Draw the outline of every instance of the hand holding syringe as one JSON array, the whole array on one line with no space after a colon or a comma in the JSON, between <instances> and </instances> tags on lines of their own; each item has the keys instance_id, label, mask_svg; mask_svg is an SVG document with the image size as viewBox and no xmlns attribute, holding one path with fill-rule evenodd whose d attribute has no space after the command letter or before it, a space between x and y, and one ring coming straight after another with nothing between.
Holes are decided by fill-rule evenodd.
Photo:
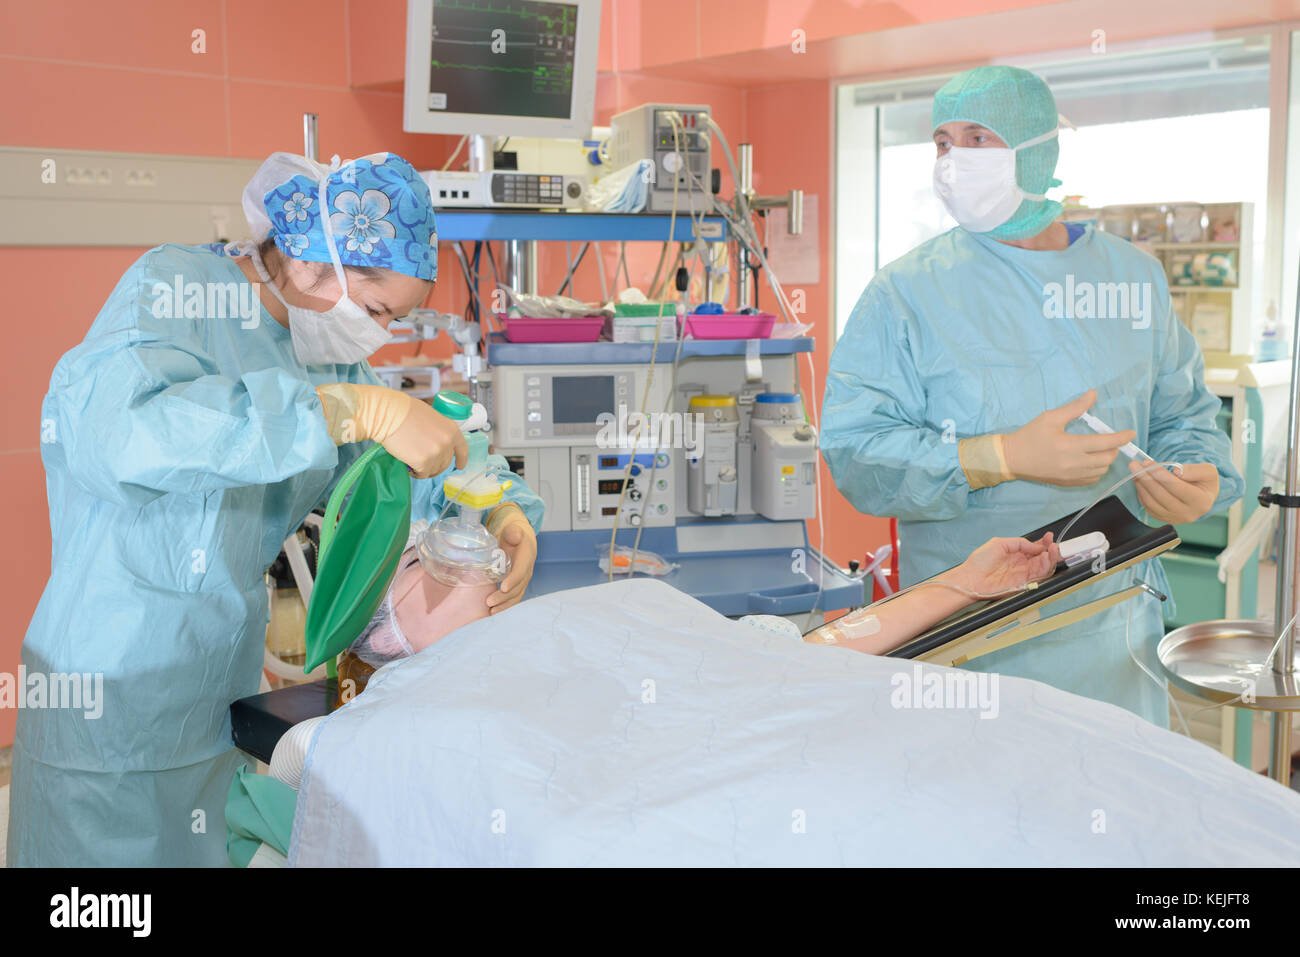
<instances>
[{"instance_id":1,"label":"hand holding syringe","mask_svg":"<svg viewBox=\"0 0 1300 957\"><path fill-rule=\"evenodd\" d=\"M1091 390L1067 404L1044 411L1020 428L1001 437L1005 465L1003 479L1012 478L1065 487L1090 486L1101 479L1111 467L1121 447L1132 442L1137 437L1134 431L1089 435L1067 432L1066 427L1096 402L1096 390Z\"/></svg>"},{"instance_id":2,"label":"hand holding syringe","mask_svg":"<svg viewBox=\"0 0 1300 957\"><path fill-rule=\"evenodd\" d=\"M1208 512L1217 498L1220 483L1217 467L1208 463L1167 463L1167 468L1155 468L1156 461L1131 442L1119 448L1133 460L1129 465L1139 500L1153 518L1169 524L1181 524L1197 520ZM1114 432L1110 427L1090 413L1084 412L1078 417L1096 432L1106 434Z\"/></svg>"},{"instance_id":3,"label":"hand holding syringe","mask_svg":"<svg viewBox=\"0 0 1300 957\"><path fill-rule=\"evenodd\" d=\"M1144 465L1154 463L1154 459L1131 441L1119 447L1119 450L1131 459ZM1085 411L1078 417L1095 432L1102 434L1114 434L1114 429L1090 413ZM1182 469L1180 464L1174 464L1173 469L1175 475L1182 475Z\"/></svg>"}]
</instances>

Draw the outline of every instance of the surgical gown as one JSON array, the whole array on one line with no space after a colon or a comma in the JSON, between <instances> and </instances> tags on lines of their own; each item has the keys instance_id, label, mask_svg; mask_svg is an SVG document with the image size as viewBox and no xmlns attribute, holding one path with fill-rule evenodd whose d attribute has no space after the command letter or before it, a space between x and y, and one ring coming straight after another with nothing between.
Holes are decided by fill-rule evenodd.
<instances>
[{"instance_id":1,"label":"surgical gown","mask_svg":"<svg viewBox=\"0 0 1300 957\"><path fill-rule=\"evenodd\" d=\"M232 745L229 706L258 691L269 608L264 573L287 537L324 498L363 445L333 445L314 386L336 380L380 384L368 364L303 367L295 358L289 332L250 298L258 319L158 318L154 311L162 287L237 290L247 279L221 247L165 245L148 252L122 276L83 342L59 360L42 408L42 445L53 541L52 572L22 646L26 672L103 674L102 716L88 718L86 708L21 709L13 752L8 858L9 866L226 865L224 809L232 777L243 761ZM443 505L441 477L413 482L413 515L436 519ZM508 494L538 528L543 504L518 479Z\"/></svg>"},{"instance_id":2,"label":"surgical gown","mask_svg":"<svg viewBox=\"0 0 1300 957\"><path fill-rule=\"evenodd\" d=\"M1094 388L1099 396L1091 412L1117 430L1136 429L1136 444L1159 461L1209 462L1220 472L1220 491L1212 510L1223 510L1242 495L1244 482L1231 462L1229 437L1214 424L1221 402L1205 386L1203 359L1193 338L1172 311L1164 270L1155 259L1122 240L1089 227L1063 251L1024 250L954 227L880 270L862 295L832 355L822 414L822 449L838 489L863 513L899 518L901 580L905 586L956 565L990 537L1020 535L1085 506L1128 473L1129 459L1121 453L1097 485L1064 487L1019 480L973 491L959 466L958 439L1008 432ZM1036 679L1082 695L1120 705L1163 727L1169 723L1165 691L1134 664L1129 651L1159 676L1153 648L1164 632L1160 602L1143 593L1103 613L975 660L969 668ZM1045 613L1064 611L1141 579L1166 595L1169 587L1158 561L1149 560L1051 604ZM1130 511L1150 522L1130 482L1116 493ZM1091 431L1077 420L1067 430L1083 434Z\"/></svg>"}]
</instances>

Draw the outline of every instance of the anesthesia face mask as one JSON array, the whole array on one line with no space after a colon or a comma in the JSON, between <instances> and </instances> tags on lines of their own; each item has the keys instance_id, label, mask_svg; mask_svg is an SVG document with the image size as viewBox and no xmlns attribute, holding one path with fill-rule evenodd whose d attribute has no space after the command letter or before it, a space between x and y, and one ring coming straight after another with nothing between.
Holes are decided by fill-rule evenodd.
<instances>
[{"instance_id":1,"label":"anesthesia face mask","mask_svg":"<svg viewBox=\"0 0 1300 957\"><path fill-rule=\"evenodd\" d=\"M462 626L488 616L487 600L511 569L508 557L482 522L483 515L501 502L511 483L500 481L489 469L487 458L488 437L479 430L486 422L486 410L457 393L446 390L434 398L434 410L457 422L466 433L469 455L466 466L444 479L444 494L448 504L439 520L415 537L413 545L402 554L394 579L369 625L352 649L363 661L376 667L388 661L416 654ZM457 514L447 515L452 505L457 505Z\"/></svg>"}]
</instances>

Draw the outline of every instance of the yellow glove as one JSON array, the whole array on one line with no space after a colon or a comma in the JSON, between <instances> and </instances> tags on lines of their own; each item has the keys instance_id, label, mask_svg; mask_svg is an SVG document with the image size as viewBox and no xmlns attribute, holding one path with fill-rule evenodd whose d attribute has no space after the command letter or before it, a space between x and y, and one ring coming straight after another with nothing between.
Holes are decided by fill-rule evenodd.
<instances>
[{"instance_id":1,"label":"yellow glove","mask_svg":"<svg viewBox=\"0 0 1300 957\"><path fill-rule=\"evenodd\" d=\"M330 437L337 445L368 440L378 442L395 457L407 464L416 478L428 478L441 473L455 460L458 467L464 467L468 454L466 442L458 426L425 403L397 390L380 386L334 383L317 387Z\"/></svg>"},{"instance_id":2,"label":"yellow glove","mask_svg":"<svg viewBox=\"0 0 1300 957\"><path fill-rule=\"evenodd\" d=\"M958 440L958 448L960 465L972 490L993 486L1014 478L1007 465L1003 443L1005 437L1001 434L993 434Z\"/></svg>"},{"instance_id":3,"label":"yellow glove","mask_svg":"<svg viewBox=\"0 0 1300 957\"><path fill-rule=\"evenodd\" d=\"M497 613L519 602L522 598L532 575L537 555L537 543L534 530L519 506L510 502L505 502L495 508L487 517L484 525L498 540L500 546L511 560L511 568L505 579L500 584L498 592L489 596L487 602L491 613Z\"/></svg>"}]
</instances>

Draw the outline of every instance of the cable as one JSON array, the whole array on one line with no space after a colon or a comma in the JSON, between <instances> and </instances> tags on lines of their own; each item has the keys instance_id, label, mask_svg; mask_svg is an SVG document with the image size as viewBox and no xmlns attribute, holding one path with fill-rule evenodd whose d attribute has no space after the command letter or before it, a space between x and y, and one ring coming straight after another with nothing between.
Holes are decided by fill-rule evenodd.
<instances>
[{"instance_id":1,"label":"cable","mask_svg":"<svg viewBox=\"0 0 1300 957\"><path fill-rule=\"evenodd\" d=\"M590 242L583 242L576 257L572 262L556 295L561 297L569 286L575 271L585 255L590 246Z\"/></svg>"},{"instance_id":2,"label":"cable","mask_svg":"<svg viewBox=\"0 0 1300 957\"><path fill-rule=\"evenodd\" d=\"M465 134L459 140L453 152L441 169L441 171L447 171L451 166L469 138L469 134Z\"/></svg>"},{"instance_id":3,"label":"cable","mask_svg":"<svg viewBox=\"0 0 1300 957\"><path fill-rule=\"evenodd\" d=\"M490 241L487 244L487 250L489 262L492 270L494 282L494 288L499 287L500 283L498 269L492 245Z\"/></svg>"},{"instance_id":4,"label":"cable","mask_svg":"<svg viewBox=\"0 0 1300 957\"><path fill-rule=\"evenodd\" d=\"M476 284L472 279L469 262L460 242L453 242L452 245L456 252L471 298L470 308L475 316L475 322L479 322L480 309L481 305Z\"/></svg>"},{"instance_id":5,"label":"cable","mask_svg":"<svg viewBox=\"0 0 1300 957\"><path fill-rule=\"evenodd\" d=\"M674 259L667 272L658 283L657 287L654 287L649 290L649 298L653 301L660 301L666 293L666 288L672 277L675 276L676 270L681 267L683 260L683 253L678 243L678 250Z\"/></svg>"},{"instance_id":6,"label":"cable","mask_svg":"<svg viewBox=\"0 0 1300 957\"><path fill-rule=\"evenodd\" d=\"M636 432L633 437L611 530L609 580L613 581L616 540L624 500L631 475L631 468L635 464L640 435L647 418L646 410L653 381L662 329L663 305L661 301L655 325L655 334L651 349L651 358ZM658 455L660 446L657 441L651 452L650 488L639 514L641 519L634 542L629 568L629 577L635 573L641 533L645 526L644 514L653 490L653 483L657 468ZM678 206L679 177L674 176L672 205L670 214L669 241L674 237ZM678 343L673 364L673 378L666 405L672 402L674 397L677 367L684 339L683 330L677 330ZM681 118L674 110L668 114L673 127L674 151L680 152L679 129Z\"/></svg>"},{"instance_id":7,"label":"cable","mask_svg":"<svg viewBox=\"0 0 1300 957\"><path fill-rule=\"evenodd\" d=\"M1287 622L1287 623L1280 631L1278 637L1265 660L1264 665L1266 669L1272 667L1272 660L1286 635L1291 629L1300 615L1300 611Z\"/></svg>"},{"instance_id":8,"label":"cable","mask_svg":"<svg viewBox=\"0 0 1300 957\"><path fill-rule=\"evenodd\" d=\"M613 276L615 288L617 288L620 281L619 278L620 272L624 269L626 245L626 241L620 241L619 246L619 256L616 261Z\"/></svg>"},{"instance_id":9,"label":"cable","mask_svg":"<svg viewBox=\"0 0 1300 957\"><path fill-rule=\"evenodd\" d=\"M626 281L626 288L630 288L632 284L627 268L626 259L626 241L619 241L620 253L614 273L614 279L616 287L619 281L618 277L621 269Z\"/></svg>"},{"instance_id":10,"label":"cable","mask_svg":"<svg viewBox=\"0 0 1300 957\"><path fill-rule=\"evenodd\" d=\"M1173 462L1155 462L1134 473L1130 473L1112 486L1100 496L1076 513L1065 526L1062 531L1057 537L1058 541L1066 541L1068 537L1067 533L1079 520L1086 513L1115 491L1141 475L1159 468L1169 467L1182 469L1181 463Z\"/></svg>"},{"instance_id":11,"label":"cable","mask_svg":"<svg viewBox=\"0 0 1300 957\"><path fill-rule=\"evenodd\" d=\"M933 578L918 582L897 591L859 609L855 613L877 607L922 587L944 587L978 600L1004 599L1026 591L1036 590L1040 585L1037 581L1027 582L1008 590L992 593L981 593L941 579Z\"/></svg>"},{"instance_id":12,"label":"cable","mask_svg":"<svg viewBox=\"0 0 1300 957\"><path fill-rule=\"evenodd\" d=\"M653 300L654 296L654 289L658 285L660 275L662 270L669 246L671 245L670 241L665 241L661 247L659 258L650 284L647 290L649 298Z\"/></svg>"},{"instance_id":13,"label":"cable","mask_svg":"<svg viewBox=\"0 0 1300 957\"><path fill-rule=\"evenodd\" d=\"M609 294L603 260L603 254L598 241L593 243L596 256L597 267L601 288L601 303L611 302Z\"/></svg>"}]
</instances>

